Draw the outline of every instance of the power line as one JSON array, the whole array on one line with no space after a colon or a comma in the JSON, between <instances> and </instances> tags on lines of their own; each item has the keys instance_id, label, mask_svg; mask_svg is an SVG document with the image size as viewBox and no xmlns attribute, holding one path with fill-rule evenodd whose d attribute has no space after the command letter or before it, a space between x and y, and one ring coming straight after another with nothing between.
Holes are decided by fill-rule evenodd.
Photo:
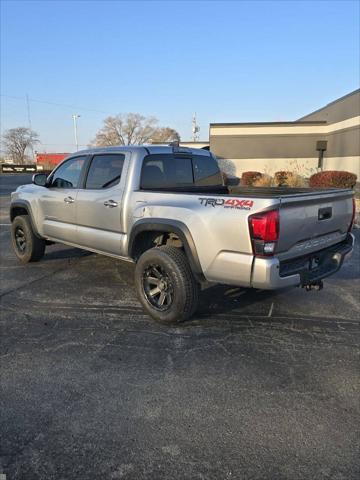
<instances>
[{"instance_id":1,"label":"power line","mask_svg":"<svg viewBox=\"0 0 360 480\"><path fill-rule=\"evenodd\" d=\"M26 98L28 102L42 103L56 106L68 108L75 109L90 111L103 114L108 114L108 112L103 111L86 107L81 107L79 106L60 103L55 102L47 101L31 98L30 99L27 94ZM9 95L1 94L0 96L6 98L10 98L24 101L23 97Z\"/></svg>"},{"instance_id":2,"label":"power line","mask_svg":"<svg viewBox=\"0 0 360 480\"><path fill-rule=\"evenodd\" d=\"M45 143L41 142L38 144L45 146L58 146L62 145L75 146L75 144L73 143ZM83 147L87 147L89 145L85 144L79 144L79 146Z\"/></svg>"}]
</instances>

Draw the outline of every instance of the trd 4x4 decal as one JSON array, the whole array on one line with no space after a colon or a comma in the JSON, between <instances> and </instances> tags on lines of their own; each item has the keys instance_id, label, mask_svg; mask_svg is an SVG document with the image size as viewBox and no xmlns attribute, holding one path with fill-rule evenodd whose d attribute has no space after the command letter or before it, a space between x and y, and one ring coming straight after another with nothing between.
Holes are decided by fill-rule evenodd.
<instances>
[{"instance_id":1,"label":"trd 4x4 decal","mask_svg":"<svg viewBox=\"0 0 360 480\"><path fill-rule=\"evenodd\" d=\"M225 208L237 209L246 210L250 210L252 207L254 202L252 200L238 199L226 199L215 198L199 197L199 202L200 200L201 205L207 206L211 206L215 208L217 206L221 206Z\"/></svg>"}]
</instances>

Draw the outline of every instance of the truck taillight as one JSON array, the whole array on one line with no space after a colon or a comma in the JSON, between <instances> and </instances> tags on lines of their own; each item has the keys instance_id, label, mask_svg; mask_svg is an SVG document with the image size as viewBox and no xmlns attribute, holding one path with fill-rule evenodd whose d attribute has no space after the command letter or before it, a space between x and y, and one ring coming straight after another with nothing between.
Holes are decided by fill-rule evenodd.
<instances>
[{"instance_id":1,"label":"truck taillight","mask_svg":"<svg viewBox=\"0 0 360 480\"><path fill-rule=\"evenodd\" d=\"M348 231L349 232L351 231L355 220L356 206L355 199L353 196L352 201L352 216Z\"/></svg>"},{"instance_id":2,"label":"truck taillight","mask_svg":"<svg viewBox=\"0 0 360 480\"><path fill-rule=\"evenodd\" d=\"M273 255L279 235L279 210L273 210L249 216L249 228L253 246L254 254L259 255Z\"/></svg>"}]
</instances>

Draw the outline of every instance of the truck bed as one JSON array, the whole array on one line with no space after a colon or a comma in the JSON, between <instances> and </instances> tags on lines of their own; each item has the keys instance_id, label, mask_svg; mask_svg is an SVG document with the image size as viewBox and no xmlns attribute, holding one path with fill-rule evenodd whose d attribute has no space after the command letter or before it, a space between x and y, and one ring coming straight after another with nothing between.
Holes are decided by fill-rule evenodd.
<instances>
[{"instance_id":1,"label":"truck bed","mask_svg":"<svg viewBox=\"0 0 360 480\"><path fill-rule=\"evenodd\" d=\"M228 188L230 196L245 198L253 198L259 200L275 202L280 212L280 221L279 226L280 234L277 247L277 256L281 259L296 258L314 251L323 249L345 240L351 220L352 212L352 201L353 193L352 189L324 188L261 187L260 187L237 186Z\"/></svg>"},{"instance_id":2,"label":"truck bed","mask_svg":"<svg viewBox=\"0 0 360 480\"><path fill-rule=\"evenodd\" d=\"M266 198L280 198L296 196L310 196L316 194L341 194L345 193L347 194L352 191L350 189L328 188L309 188L287 187L257 187L239 186L234 187L228 187L229 194L233 195L237 195L249 197Z\"/></svg>"},{"instance_id":3,"label":"truck bed","mask_svg":"<svg viewBox=\"0 0 360 480\"><path fill-rule=\"evenodd\" d=\"M240 186L182 186L176 188L152 189L153 192L166 193L197 194L206 194L220 196L237 196L253 198L273 198L284 199L292 197L300 197L324 195L338 196L348 195L352 193L352 189L326 188L309 188L287 187L262 187Z\"/></svg>"}]
</instances>

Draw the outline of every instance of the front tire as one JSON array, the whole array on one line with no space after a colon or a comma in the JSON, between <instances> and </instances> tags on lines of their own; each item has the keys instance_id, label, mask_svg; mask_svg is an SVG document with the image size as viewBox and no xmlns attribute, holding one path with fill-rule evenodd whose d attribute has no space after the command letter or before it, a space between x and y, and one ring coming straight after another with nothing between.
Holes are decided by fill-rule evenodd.
<instances>
[{"instance_id":1,"label":"front tire","mask_svg":"<svg viewBox=\"0 0 360 480\"><path fill-rule=\"evenodd\" d=\"M162 246L147 250L140 258L137 263L135 271L135 284L138 296L146 312L154 319L162 323L179 323L189 318L195 311L198 303L199 285L193 275L187 259L183 251L178 248L170 246Z\"/></svg>"},{"instance_id":2,"label":"front tire","mask_svg":"<svg viewBox=\"0 0 360 480\"><path fill-rule=\"evenodd\" d=\"M13 248L18 259L22 263L34 262L40 260L43 256L45 251L46 241L36 236L32 228L30 220L27 215L16 216L12 223L11 234Z\"/></svg>"}]
</instances>

